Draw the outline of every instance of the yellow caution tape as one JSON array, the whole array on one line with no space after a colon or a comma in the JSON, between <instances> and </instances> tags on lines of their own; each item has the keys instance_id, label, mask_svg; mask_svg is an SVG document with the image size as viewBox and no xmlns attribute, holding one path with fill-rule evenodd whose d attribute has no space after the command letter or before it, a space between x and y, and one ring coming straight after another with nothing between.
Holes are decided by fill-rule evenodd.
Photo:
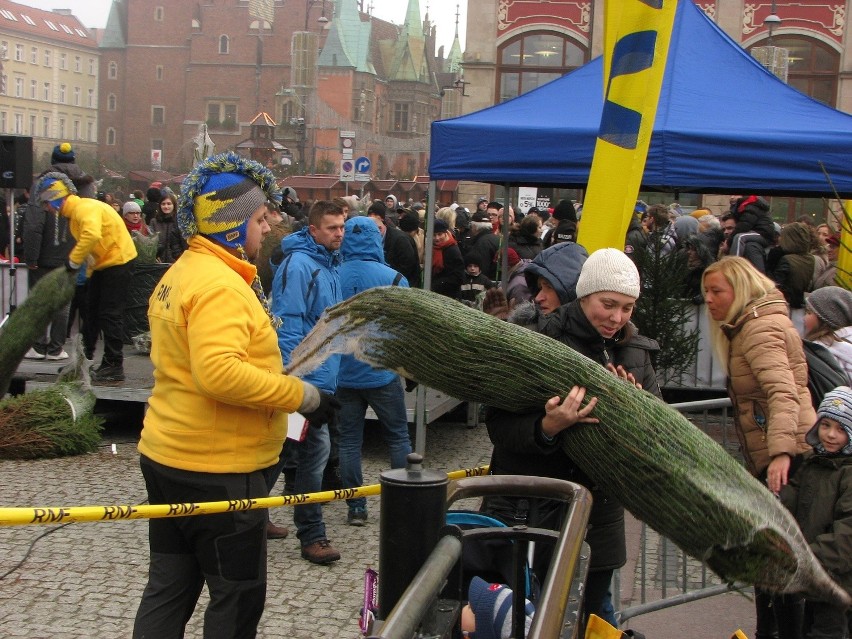
<instances>
[{"instance_id":1,"label":"yellow caution tape","mask_svg":"<svg viewBox=\"0 0 852 639\"><path fill-rule=\"evenodd\" d=\"M210 502L149 505L122 505L66 507L26 507L0 508L0 526L55 524L161 518L211 514L327 502L379 495L381 491L379 483L366 486L313 493L288 495L273 497ZM475 468L459 470L447 473L450 480L485 475L488 471L488 465Z\"/></svg>"}]
</instances>

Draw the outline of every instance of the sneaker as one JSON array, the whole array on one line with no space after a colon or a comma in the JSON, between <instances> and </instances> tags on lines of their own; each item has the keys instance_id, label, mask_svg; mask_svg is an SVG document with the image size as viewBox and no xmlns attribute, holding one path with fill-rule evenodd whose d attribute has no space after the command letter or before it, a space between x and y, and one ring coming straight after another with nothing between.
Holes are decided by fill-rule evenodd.
<instances>
[{"instance_id":1,"label":"sneaker","mask_svg":"<svg viewBox=\"0 0 852 639\"><path fill-rule=\"evenodd\" d=\"M283 539L287 537L289 533L289 529L286 527L274 525L271 521L268 521L266 527L266 535L267 539Z\"/></svg>"},{"instance_id":2,"label":"sneaker","mask_svg":"<svg viewBox=\"0 0 852 639\"><path fill-rule=\"evenodd\" d=\"M46 354L46 360L51 361L57 361L69 359L69 354L63 350L59 353L54 355L50 354Z\"/></svg>"},{"instance_id":3,"label":"sneaker","mask_svg":"<svg viewBox=\"0 0 852 639\"><path fill-rule=\"evenodd\" d=\"M117 382L124 381L125 378L122 366L109 366L102 364L100 367L91 371L91 376L93 381L102 382Z\"/></svg>"},{"instance_id":4,"label":"sneaker","mask_svg":"<svg viewBox=\"0 0 852 639\"><path fill-rule=\"evenodd\" d=\"M41 360L45 359L45 354L37 352L34 348L30 348L24 356L27 359L37 360Z\"/></svg>"},{"instance_id":5,"label":"sneaker","mask_svg":"<svg viewBox=\"0 0 852 639\"><path fill-rule=\"evenodd\" d=\"M366 509L360 508L353 508L348 511L347 520L347 525L360 527L365 525L368 517Z\"/></svg>"},{"instance_id":6,"label":"sneaker","mask_svg":"<svg viewBox=\"0 0 852 639\"><path fill-rule=\"evenodd\" d=\"M342 558L339 552L331 546L330 542L326 539L322 539L313 543L301 547L301 557L315 564L322 565L326 565Z\"/></svg>"}]
</instances>

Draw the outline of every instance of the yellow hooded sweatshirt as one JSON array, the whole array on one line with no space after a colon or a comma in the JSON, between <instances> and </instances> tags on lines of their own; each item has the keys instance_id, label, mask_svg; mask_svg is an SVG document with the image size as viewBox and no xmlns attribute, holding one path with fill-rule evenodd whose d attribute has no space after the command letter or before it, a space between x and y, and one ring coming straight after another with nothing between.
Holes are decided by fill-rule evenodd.
<instances>
[{"instance_id":1,"label":"yellow hooded sweatshirt","mask_svg":"<svg viewBox=\"0 0 852 639\"><path fill-rule=\"evenodd\" d=\"M257 268L200 235L190 238L188 249L164 275L149 300L154 385L138 448L139 452L162 465L190 471L213 473L248 473L276 464L286 432L287 413L296 411L303 401L304 387L300 378L284 375L276 332L251 286Z\"/></svg>"},{"instance_id":2,"label":"yellow hooded sweatshirt","mask_svg":"<svg viewBox=\"0 0 852 639\"><path fill-rule=\"evenodd\" d=\"M95 262L91 268L95 271L124 264L138 256L135 245L122 218L110 205L91 198L82 198L72 194L67 196L60 210L60 214L69 219L70 232L77 241L69 256L69 261L81 266L90 254Z\"/></svg>"}]
</instances>

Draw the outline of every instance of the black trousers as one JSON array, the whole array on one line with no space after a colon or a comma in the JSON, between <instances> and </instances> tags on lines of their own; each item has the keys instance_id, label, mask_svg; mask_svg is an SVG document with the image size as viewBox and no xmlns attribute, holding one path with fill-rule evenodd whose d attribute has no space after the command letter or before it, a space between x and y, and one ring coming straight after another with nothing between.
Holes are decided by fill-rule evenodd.
<instances>
[{"instance_id":1,"label":"black trousers","mask_svg":"<svg viewBox=\"0 0 852 639\"><path fill-rule=\"evenodd\" d=\"M206 581L210 596L204 620L204 639L254 638L264 609L267 578L266 509L206 515L149 520L150 569L148 581L136 616L133 639L181 639ZM163 466L142 455L140 463L151 504L218 501L266 497L268 493L263 472L218 474L190 472Z\"/></svg>"},{"instance_id":2,"label":"black trousers","mask_svg":"<svg viewBox=\"0 0 852 639\"><path fill-rule=\"evenodd\" d=\"M124 264L94 271L88 283L87 304L87 312L83 335L86 358L93 359L99 333L103 333L104 341L103 366L121 366L123 362L123 317L126 307L126 294L135 269L136 258Z\"/></svg>"}]
</instances>

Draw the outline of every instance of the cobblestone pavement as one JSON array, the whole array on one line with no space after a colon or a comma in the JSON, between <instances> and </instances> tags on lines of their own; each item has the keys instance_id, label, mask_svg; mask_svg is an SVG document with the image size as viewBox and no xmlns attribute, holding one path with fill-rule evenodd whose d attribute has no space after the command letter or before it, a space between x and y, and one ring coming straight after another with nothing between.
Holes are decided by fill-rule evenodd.
<instances>
[{"instance_id":1,"label":"cobblestone pavement","mask_svg":"<svg viewBox=\"0 0 852 639\"><path fill-rule=\"evenodd\" d=\"M147 576L147 523L143 520L102 523L0 527L0 637L96 637L100 639L128 637ZM361 604L364 568L378 566L379 497L369 498L369 523L362 528L346 526L346 502L334 502L323 507L329 537L343 558L331 566L316 566L300 558L294 531L288 539L270 541L268 561L269 579L266 607L260 626L260 638L358 637L357 614ZM63 459L0 462L0 506L64 506L140 504L147 498L134 444L139 429L117 426L105 433L104 444L96 453ZM489 463L491 447L484 427L469 429L461 423L438 422L427 427L425 466L445 472ZM377 483L380 472L388 466L386 450L380 436L367 436L364 458L364 483ZM205 598L204 594L188 628L187 637L200 638ZM271 511L274 522L292 527L292 514L286 507ZM111 454L111 443L117 443L117 454Z\"/></svg>"},{"instance_id":2,"label":"cobblestone pavement","mask_svg":"<svg viewBox=\"0 0 852 639\"><path fill-rule=\"evenodd\" d=\"M0 638L95 637L101 639L130 637L137 606L147 578L147 521L139 520L104 523L0 527ZM361 604L364 568L378 568L379 497L369 498L369 523L362 528L346 526L346 503L334 501L324 507L329 537L342 554L342 560L330 566L317 566L300 559L297 538L269 541L267 601L258 636L268 639L277 638L358 637L357 614ZM147 499L135 445L139 430L138 416L110 424L100 450L88 455L52 460L0 462L0 506L64 506L141 504ZM679 554L670 544L666 550L652 530L643 541L638 521L628 522L628 565L621 571L621 608L640 602L643 582L647 600L660 599L664 582L670 597L679 591L683 568ZM463 423L442 420L427 427L425 466L442 472L488 464L492 449L484 427L469 428ZM388 466L387 453L375 423L369 423L364 452L364 483L377 483L380 472ZM205 592L188 627L187 638L201 638ZM700 586L701 565L691 561L686 567L690 590ZM273 522L292 527L292 513L285 507L271 511ZM665 620L651 639L674 639ZM727 630L731 623L721 610L711 617ZM697 636L730 636L721 630ZM475 508L477 504L463 503L459 507ZM110 452L114 442L118 453Z\"/></svg>"}]
</instances>

